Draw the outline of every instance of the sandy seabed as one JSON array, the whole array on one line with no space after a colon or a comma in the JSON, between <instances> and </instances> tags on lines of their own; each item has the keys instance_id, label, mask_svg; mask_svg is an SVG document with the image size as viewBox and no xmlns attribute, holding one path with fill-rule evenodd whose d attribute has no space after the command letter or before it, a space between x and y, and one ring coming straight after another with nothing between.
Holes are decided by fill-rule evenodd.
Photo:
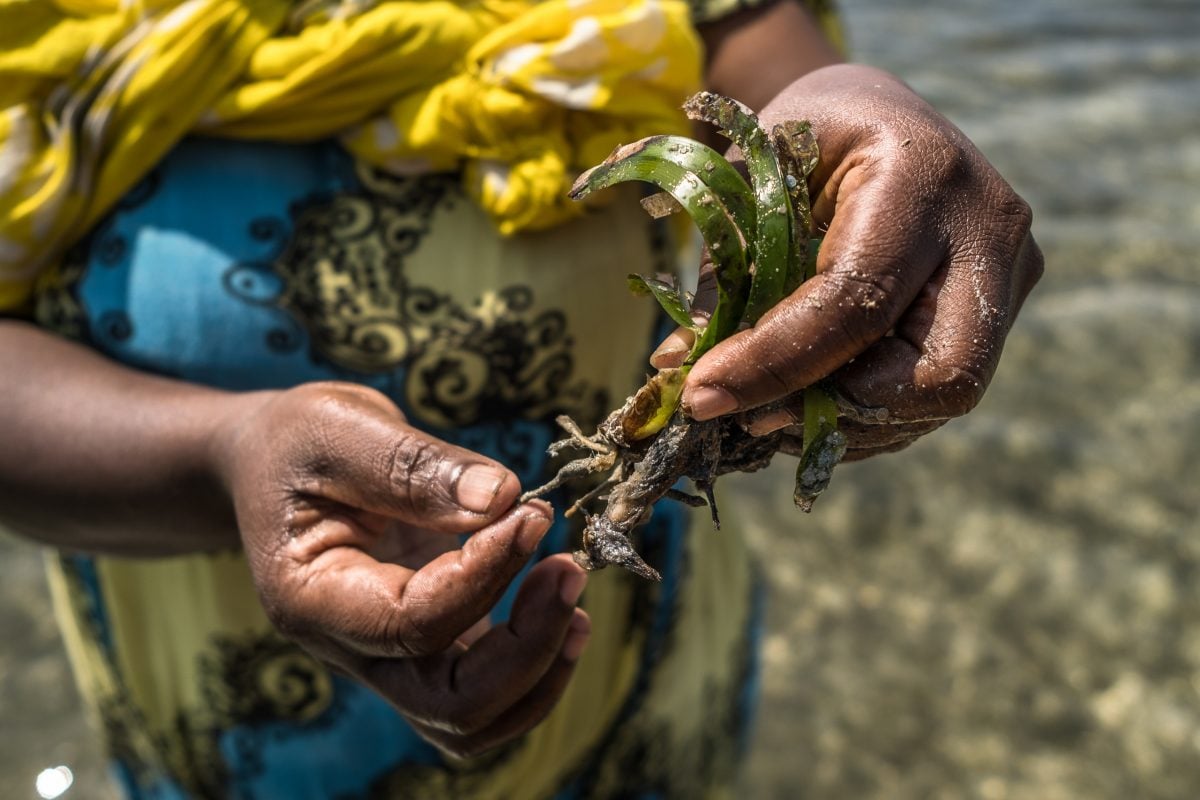
<instances>
[{"instance_id":1,"label":"sandy seabed","mask_svg":"<svg viewBox=\"0 0 1200 800\"><path fill-rule=\"evenodd\" d=\"M1048 271L1012 331L1000 370L980 408L902 453L843 468L811 516L797 521L787 508L786 469L773 480L741 479L738 485L756 545L770 550L771 601L762 717L747 776L748 796L832 798L1179 798L1200 793L1200 252L1200 52L1200 5L1184 2L1134 4L1058 0L1033 4L853 1L844 3L859 57L899 73L964 129L1031 204Z\"/></svg>"},{"instance_id":2,"label":"sandy seabed","mask_svg":"<svg viewBox=\"0 0 1200 800\"><path fill-rule=\"evenodd\" d=\"M1200 51L1200 7L1191 0L1130 4L1107 0L1050 0L1035 4L1003 4L985 0L843 1L857 58L901 74L972 137L1036 210L1035 232L1046 254L1047 272L1012 333L1000 371L980 408L902 453L842 468L812 515L802 518L790 507L790 465L728 483L726 516L739 516L766 560L771 592L760 727L746 773L747 798L1194 799L1200 784L1200 403ZM84 726L52 620L37 552L0 538L0 720L0 797L33 797L34 777L44 767L67 763L77 776L69 797L109 798L102 760Z\"/></svg>"}]
</instances>

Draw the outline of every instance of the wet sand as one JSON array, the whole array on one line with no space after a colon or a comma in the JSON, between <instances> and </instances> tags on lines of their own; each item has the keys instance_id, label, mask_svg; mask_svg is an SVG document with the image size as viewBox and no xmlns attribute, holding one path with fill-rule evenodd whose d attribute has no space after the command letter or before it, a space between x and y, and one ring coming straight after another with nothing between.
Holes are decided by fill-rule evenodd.
<instances>
[{"instance_id":1,"label":"wet sand","mask_svg":"<svg viewBox=\"0 0 1200 800\"><path fill-rule=\"evenodd\" d=\"M811 517L798 517L791 507L788 465L737 482L739 512L768 560L771 600L760 727L748 769L746 796L789 798L1173 798L1193 798L1200 783L1200 529L1200 239L1200 7L1191 0L1130 4L1107 0L1050 0L1034 4L1000 4L990 0L844 1L857 58L898 72L968 133L1033 206L1048 270L1013 332L999 373L980 408L901 454L843 468ZM68 764L77 784L65 797L107 798L102 760L85 729L51 619L38 556L30 547L0 538L0 721L0 798L34 797L33 779L43 767Z\"/></svg>"}]
</instances>

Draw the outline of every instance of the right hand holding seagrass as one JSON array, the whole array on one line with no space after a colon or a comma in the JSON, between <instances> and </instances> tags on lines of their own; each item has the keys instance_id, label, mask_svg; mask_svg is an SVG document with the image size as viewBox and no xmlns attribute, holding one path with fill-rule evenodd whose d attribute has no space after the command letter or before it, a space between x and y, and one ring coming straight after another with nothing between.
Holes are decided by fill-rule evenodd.
<instances>
[{"instance_id":1,"label":"right hand holding seagrass","mask_svg":"<svg viewBox=\"0 0 1200 800\"><path fill-rule=\"evenodd\" d=\"M788 120L809 120L819 143L820 163L808 182L815 220L825 233L815 276L761 317L753 327L729 337L700 358L688 377L682 404L697 420L743 412L748 430L757 435L792 427L803 418L803 389L828 376L850 415L838 424L849 442L847 461L899 449L953 417L967 413L979 402L996 368L1006 336L1024 300L1042 274L1042 254L1030 234L1031 210L960 131L897 79L873 68L843 64L814 71L785 88L758 116L766 127ZM681 361L691 340L682 328L662 343L651 363L669 367ZM704 308L704 291L697 291L697 308Z\"/></svg>"}]
</instances>

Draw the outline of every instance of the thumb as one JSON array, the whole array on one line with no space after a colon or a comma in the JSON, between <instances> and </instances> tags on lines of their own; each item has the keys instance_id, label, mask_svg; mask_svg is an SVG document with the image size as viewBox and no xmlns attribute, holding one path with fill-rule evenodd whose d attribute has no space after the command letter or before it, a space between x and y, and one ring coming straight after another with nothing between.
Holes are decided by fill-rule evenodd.
<instances>
[{"instance_id":1,"label":"thumb","mask_svg":"<svg viewBox=\"0 0 1200 800\"><path fill-rule=\"evenodd\" d=\"M310 442L319 446L303 448L311 453L306 465L312 489L306 493L443 533L475 531L499 517L515 503L520 493L520 484L514 473L489 458L441 440L409 425L400 411L381 395L366 396L354 390L332 402L319 403L316 419L310 421Z\"/></svg>"}]
</instances>

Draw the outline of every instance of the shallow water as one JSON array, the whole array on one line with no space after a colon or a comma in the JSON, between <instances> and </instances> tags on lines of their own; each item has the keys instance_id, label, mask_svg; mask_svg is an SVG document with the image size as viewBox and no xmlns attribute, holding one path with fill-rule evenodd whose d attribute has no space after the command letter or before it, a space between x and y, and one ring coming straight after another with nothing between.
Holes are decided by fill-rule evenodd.
<instances>
[{"instance_id":1,"label":"shallow water","mask_svg":"<svg viewBox=\"0 0 1200 800\"><path fill-rule=\"evenodd\" d=\"M737 482L741 513L769 558L772 598L761 725L747 776L749 796L833 798L1192 798L1200 779L1200 472L1194 452L1200 437L1200 31L1200 3L1048 0L1023 4L978 0L845 0L856 57L899 73L969 134L1033 206L1048 271L1013 330L1000 371L980 408L903 453L843 468L811 517L797 518L791 509L788 468ZM66 797L106 797L102 764L85 730L49 614L39 561L33 549L0 539L0 742L0 798L34 797L34 776L45 767L66 763L77 777Z\"/></svg>"},{"instance_id":2,"label":"shallow water","mask_svg":"<svg viewBox=\"0 0 1200 800\"><path fill-rule=\"evenodd\" d=\"M1193 2L1123 3L1101 0L1027 3L845 1L857 57L899 73L967 132L1033 206L1048 271L1021 315L992 388L978 410L900 454L844 468L811 517L797 521L787 509L786 469L773 481L741 480L758 545L774 552L764 711L748 778L755 796L833 798L1192 798L1200 782L1200 467L1200 147L1200 5Z\"/></svg>"}]
</instances>

